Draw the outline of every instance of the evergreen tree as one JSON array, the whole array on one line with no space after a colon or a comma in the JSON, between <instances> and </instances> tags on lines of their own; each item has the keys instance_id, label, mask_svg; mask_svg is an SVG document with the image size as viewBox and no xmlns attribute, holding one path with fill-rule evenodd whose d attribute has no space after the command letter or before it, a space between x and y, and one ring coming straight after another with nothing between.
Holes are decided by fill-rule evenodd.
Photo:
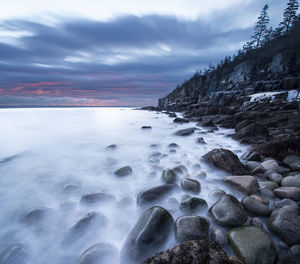
<instances>
[{"instance_id":1,"label":"evergreen tree","mask_svg":"<svg viewBox=\"0 0 300 264\"><path fill-rule=\"evenodd\" d=\"M270 20L269 17L268 12L269 6L266 4L263 8L258 19L258 20L255 25L254 36L251 37L251 40L255 46L255 48L259 48L264 40L265 36L266 36L268 31L268 27L267 27Z\"/></svg>"},{"instance_id":2,"label":"evergreen tree","mask_svg":"<svg viewBox=\"0 0 300 264\"><path fill-rule=\"evenodd\" d=\"M293 26L295 22L297 19L297 11L299 7L299 3L298 0L289 0L287 7L284 11L283 15L284 19L283 22L280 23L280 25L282 29L284 34L288 33Z\"/></svg>"}]
</instances>

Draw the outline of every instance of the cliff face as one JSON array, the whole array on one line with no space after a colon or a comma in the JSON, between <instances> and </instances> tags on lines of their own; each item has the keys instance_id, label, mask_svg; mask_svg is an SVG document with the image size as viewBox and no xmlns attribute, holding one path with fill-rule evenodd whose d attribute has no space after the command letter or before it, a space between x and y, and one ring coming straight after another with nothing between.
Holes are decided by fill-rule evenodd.
<instances>
[{"instance_id":1,"label":"cliff face","mask_svg":"<svg viewBox=\"0 0 300 264\"><path fill-rule=\"evenodd\" d=\"M251 52L240 59L237 59L225 65L220 68L206 74L202 75L196 73L194 76L177 88L168 95L158 100L158 105L159 109L182 110L189 105L200 104L204 101L217 98L222 94L226 97L224 100L229 102L232 97L254 94L260 92L265 92L283 90L291 90L300 88L300 30L286 37L269 43L263 48Z\"/></svg>"}]
</instances>

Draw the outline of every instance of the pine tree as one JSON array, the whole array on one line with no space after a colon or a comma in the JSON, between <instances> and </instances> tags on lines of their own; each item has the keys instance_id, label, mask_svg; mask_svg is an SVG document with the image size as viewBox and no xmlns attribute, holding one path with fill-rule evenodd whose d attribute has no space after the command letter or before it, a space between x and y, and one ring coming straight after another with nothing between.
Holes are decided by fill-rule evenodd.
<instances>
[{"instance_id":1,"label":"pine tree","mask_svg":"<svg viewBox=\"0 0 300 264\"><path fill-rule=\"evenodd\" d=\"M267 27L270 20L269 17L268 12L269 6L266 4L263 8L261 12L257 22L256 21L254 32L254 36L250 37L253 42L256 48L259 48L261 45L268 31L268 27Z\"/></svg>"},{"instance_id":2,"label":"pine tree","mask_svg":"<svg viewBox=\"0 0 300 264\"><path fill-rule=\"evenodd\" d=\"M280 27L281 26L284 34L288 33L297 19L297 11L299 7L299 3L298 0L289 0L288 5L287 3L287 8L285 9L283 14L284 18L283 22L280 23Z\"/></svg>"}]
</instances>

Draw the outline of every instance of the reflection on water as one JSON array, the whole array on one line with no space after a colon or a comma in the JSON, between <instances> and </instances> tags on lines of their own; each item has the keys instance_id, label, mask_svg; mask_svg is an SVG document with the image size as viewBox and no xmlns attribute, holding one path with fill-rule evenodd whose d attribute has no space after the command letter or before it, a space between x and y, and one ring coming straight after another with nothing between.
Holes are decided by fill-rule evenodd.
<instances>
[{"instance_id":1,"label":"reflection on water","mask_svg":"<svg viewBox=\"0 0 300 264\"><path fill-rule=\"evenodd\" d=\"M104 242L112 244L118 249L122 247L122 242L144 209L136 205L136 198L140 191L162 184L161 173L163 168L172 168L179 165L185 165L191 178L204 171L207 173L207 180L201 179L201 192L199 196L212 204L208 194L218 187L222 174L206 166L200 159L203 154L216 147L225 147L235 152L246 149L225 135L233 131L221 129L215 133L202 133L208 129L200 128L192 136L182 137L173 135L176 130L195 126L195 123L183 124L174 124L167 115L130 109L110 108L56 108L51 109L0 109L0 116L0 213L0 252L12 244L10 249L22 260L28 260L24 263L75 263L86 249L95 244ZM113 171L125 166L132 166L133 173L125 177L117 177ZM183 214L165 200L159 204L170 210L174 218ZM172 197L179 200L184 193L179 189ZM197 137L202 137L207 144L197 144ZM175 242L172 238L166 247L173 246ZM179 147L167 147L171 143L177 143ZM152 129L141 129L142 126L152 126ZM89 202L84 202L87 195L91 195Z\"/></svg>"}]
</instances>

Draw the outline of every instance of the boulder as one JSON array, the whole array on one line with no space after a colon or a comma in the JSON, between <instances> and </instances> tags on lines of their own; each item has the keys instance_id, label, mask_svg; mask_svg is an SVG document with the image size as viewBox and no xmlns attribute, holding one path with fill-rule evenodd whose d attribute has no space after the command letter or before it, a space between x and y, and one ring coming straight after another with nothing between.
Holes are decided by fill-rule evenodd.
<instances>
[{"instance_id":1,"label":"boulder","mask_svg":"<svg viewBox=\"0 0 300 264\"><path fill-rule=\"evenodd\" d=\"M223 247L227 246L228 242L228 239L226 233L221 229L217 227L213 227L215 228L211 228L210 236L210 240L214 241L220 244L221 247Z\"/></svg>"},{"instance_id":2,"label":"boulder","mask_svg":"<svg viewBox=\"0 0 300 264\"><path fill-rule=\"evenodd\" d=\"M300 170L300 157L296 155L289 155L284 158L283 163L287 165L290 169L295 170Z\"/></svg>"},{"instance_id":3,"label":"boulder","mask_svg":"<svg viewBox=\"0 0 300 264\"><path fill-rule=\"evenodd\" d=\"M137 204L140 205L150 204L164 198L169 194L175 189L178 188L178 185L174 184L164 184L147 190L140 193L139 194L137 200Z\"/></svg>"},{"instance_id":4,"label":"boulder","mask_svg":"<svg viewBox=\"0 0 300 264\"><path fill-rule=\"evenodd\" d=\"M273 231L276 234L286 243L291 246L300 243L300 217L298 214L298 210L293 207L289 206L285 206L281 208L274 211L271 215L267 224L268 224L269 229Z\"/></svg>"},{"instance_id":5,"label":"boulder","mask_svg":"<svg viewBox=\"0 0 300 264\"><path fill-rule=\"evenodd\" d=\"M86 204L92 204L104 202L111 201L115 200L115 197L113 195L103 192L97 192L93 193L90 193L83 195L80 202Z\"/></svg>"},{"instance_id":6,"label":"boulder","mask_svg":"<svg viewBox=\"0 0 300 264\"><path fill-rule=\"evenodd\" d=\"M276 182L270 181L262 181L264 182L259 182L259 186L263 189L267 189L272 191L273 190L276 188L280 187L279 186Z\"/></svg>"},{"instance_id":7,"label":"boulder","mask_svg":"<svg viewBox=\"0 0 300 264\"><path fill-rule=\"evenodd\" d=\"M177 178L177 177L174 171L170 169L167 169L163 170L161 178L162 178L162 181L168 184L171 184L176 182Z\"/></svg>"},{"instance_id":8,"label":"boulder","mask_svg":"<svg viewBox=\"0 0 300 264\"><path fill-rule=\"evenodd\" d=\"M201 186L199 182L198 181L193 179L186 178L181 181L181 186L182 190L195 194L199 194L201 190Z\"/></svg>"},{"instance_id":9,"label":"boulder","mask_svg":"<svg viewBox=\"0 0 300 264\"><path fill-rule=\"evenodd\" d=\"M260 202L253 198L249 197L245 197L242 199L242 203L246 210L250 212L255 215L262 216L269 216L271 213L271 211L268 206Z\"/></svg>"},{"instance_id":10,"label":"boulder","mask_svg":"<svg viewBox=\"0 0 300 264\"><path fill-rule=\"evenodd\" d=\"M183 165L178 165L180 166L177 166L172 169L175 173L176 175L181 176L182 176L188 173L188 169Z\"/></svg>"},{"instance_id":11,"label":"boulder","mask_svg":"<svg viewBox=\"0 0 300 264\"><path fill-rule=\"evenodd\" d=\"M131 167L130 166L127 166L123 167L115 171L114 174L119 177L122 177L130 175L133 172Z\"/></svg>"},{"instance_id":12,"label":"boulder","mask_svg":"<svg viewBox=\"0 0 300 264\"><path fill-rule=\"evenodd\" d=\"M79 264L89 264L108 263L117 263L118 261L118 251L113 245L106 243L99 243L92 246L82 253L82 254L79 260Z\"/></svg>"},{"instance_id":13,"label":"boulder","mask_svg":"<svg viewBox=\"0 0 300 264\"><path fill-rule=\"evenodd\" d=\"M298 210L298 205L295 201L288 199L283 199L279 201L275 201L274 204L274 209L278 209L283 207L285 206L289 206L293 207Z\"/></svg>"},{"instance_id":14,"label":"boulder","mask_svg":"<svg viewBox=\"0 0 300 264\"><path fill-rule=\"evenodd\" d=\"M167 210L161 207L153 207L144 211L133 228L127 236L123 244L120 256L120 263L127 263L125 264L134 263L141 263L142 261L158 252L166 242L173 226L174 221L173 218Z\"/></svg>"},{"instance_id":15,"label":"boulder","mask_svg":"<svg viewBox=\"0 0 300 264\"><path fill-rule=\"evenodd\" d=\"M229 173L236 175L247 175L250 171L242 164L237 156L229 150L220 148L221 149L215 149L205 154L202 158L209 163L213 164L216 167Z\"/></svg>"},{"instance_id":16,"label":"boulder","mask_svg":"<svg viewBox=\"0 0 300 264\"><path fill-rule=\"evenodd\" d=\"M177 241L179 242L183 242L191 240L197 240L208 239L209 229L210 224L209 222L206 218L198 216L183 216L178 218L175 222L175 236Z\"/></svg>"},{"instance_id":17,"label":"boulder","mask_svg":"<svg viewBox=\"0 0 300 264\"><path fill-rule=\"evenodd\" d=\"M271 159L267 160L261 163L261 166L266 170L264 171L269 171L280 172L280 168L278 164L275 160Z\"/></svg>"},{"instance_id":18,"label":"boulder","mask_svg":"<svg viewBox=\"0 0 300 264\"><path fill-rule=\"evenodd\" d=\"M141 264L202 264L230 264L229 260L226 254L220 247L217 243L203 240L194 240L192 241L188 241L176 246L175 247L146 260Z\"/></svg>"},{"instance_id":19,"label":"boulder","mask_svg":"<svg viewBox=\"0 0 300 264\"><path fill-rule=\"evenodd\" d=\"M180 204L180 210L187 214L197 212L203 211L207 209L208 207L208 206L205 200L197 197L188 197L184 199L183 199L181 203Z\"/></svg>"},{"instance_id":20,"label":"boulder","mask_svg":"<svg viewBox=\"0 0 300 264\"><path fill-rule=\"evenodd\" d=\"M27 212L21 220L23 223L31 225L36 224L40 224L48 215L49 217L50 209L48 208L36 208L38 209L33 209Z\"/></svg>"},{"instance_id":21,"label":"boulder","mask_svg":"<svg viewBox=\"0 0 300 264\"><path fill-rule=\"evenodd\" d=\"M183 123L189 123L189 120L184 118L180 118L178 117L174 119L173 122L176 123L182 124Z\"/></svg>"},{"instance_id":22,"label":"boulder","mask_svg":"<svg viewBox=\"0 0 300 264\"><path fill-rule=\"evenodd\" d=\"M209 213L213 219L215 223L216 223L222 226L233 226L233 227L242 225L247 221L248 217L242 205L234 196L230 195L226 195L221 198L209 209Z\"/></svg>"},{"instance_id":23,"label":"boulder","mask_svg":"<svg viewBox=\"0 0 300 264\"><path fill-rule=\"evenodd\" d=\"M244 264L273 264L275 261L277 253L273 242L271 238L267 232L261 228L254 226L245 226L243 227L239 227L229 231L228 234L229 240L232 247L239 259L243 261Z\"/></svg>"},{"instance_id":24,"label":"boulder","mask_svg":"<svg viewBox=\"0 0 300 264\"><path fill-rule=\"evenodd\" d=\"M260 166L261 163L256 161L247 161L246 164L245 164L248 169L251 170L251 171Z\"/></svg>"},{"instance_id":25,"label":"boulder","mask_svg":"<svg viewBox=\"0 0 300 264\"><path fill-rule=\"evenodd\" d=\"M282 181L283 177L282 178L281 174L271 171L266 171L265 174L269 180L275 182L279 184Z\"/></svg>"},{"instance_id":26,"label":"boulder","mask_svg":"<svg viewBox=\"0 0 300 264\"><path fill-rule=\"evenodd\" d=\"M264 141L270 137L270 135L268 129L265 125L258 123L252 123L240 129L236 134L236 138L239 140L241 140L246 143L256 143L259 141Z\"/></svg>"},{"instance_id":27,"label":"boulder","mask_svg":"<svg viewBox=\"0 0 300 264\"><path fill-rule=\"evenodd\" d=\"M224 178L224 182L229 184L236 188L240 191L249 195L256 193L258 191L259 187L258 183L255 177L251 176L229 176Z\"/></svg>"},{"instance_id":28,"label":"boulder","mask_svg":"<svg viewBox=\"0 0 300 264\"><path fill-rule=\"evenodd\" d=\"M180 136L188 136L192 134L193 134L195 129L193 128L189 128L185 129L179 130L175 133L175 135Z\"/></svg>"},{"instance_id":29,"label":"boulder","mask_svg":"<svg viewBox=\"0 0 300 264\"><path fill-rule=\"evenodd\" d=\"M300 188L300 174L298 174L294 176L288 176L283 179L282 178L281 185L281 186L286 187L296 187Z\"/></svg>"},{"instance_id":30,"label":"boulder","mask_svg":"<svg viewBox=\"0 0 300 264\"><path fill-rule=\"evenodd\" d=\"M298 187L280 187L273 190L273 191L277 197L282 198L282 199L285 198L291 199L296 201L300 200L300 188Z\"/></svg>"}]
</instances>

